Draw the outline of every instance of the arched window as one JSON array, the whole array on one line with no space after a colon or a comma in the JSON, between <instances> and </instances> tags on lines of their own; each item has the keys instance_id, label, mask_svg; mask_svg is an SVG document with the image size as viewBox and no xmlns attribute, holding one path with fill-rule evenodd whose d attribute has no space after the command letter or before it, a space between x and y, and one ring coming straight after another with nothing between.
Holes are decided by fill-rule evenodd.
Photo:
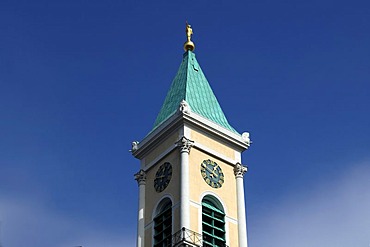
<instances>
[{"instance_id":1,"label":"arched window","mask_svg":"<svg viewBox=\"0 0 370 247\"><path fill-rule=\"evenodd\" d=\"M221 247L226 246L225 235L225 214L223 208L221 204L217 199L212 196L206 196L202 201L202 227L203 243L203 247Z\"/></svg>"},{"instance_id":2,"label":"arched window","mask_svg":"<svg viewBox=\"0 0 370 247\"><path fill-rule=\"evenodd\" d=\"M166 197L159 205L157 210L157 214L154 219L154 247L164 247L171 246L172 226L172 203L170 199Z\"/></svg>"}]
</instances>

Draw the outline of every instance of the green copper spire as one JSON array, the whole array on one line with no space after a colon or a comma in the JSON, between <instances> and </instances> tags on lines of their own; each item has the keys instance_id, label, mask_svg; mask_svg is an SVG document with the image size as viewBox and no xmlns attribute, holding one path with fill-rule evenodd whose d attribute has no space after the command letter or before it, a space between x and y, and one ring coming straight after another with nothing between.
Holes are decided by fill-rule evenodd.
<instances>
[{"instance_id":1,"label":"green copper spire","mask_svg":"<svg viewBox=\"0 0 370 247\"><path fill-rule=\"evenodd\" d=\"M210 86L197 61L194 54L190 49L184 53L182 62L178 71L173 81L170 89L168 92L163 105L154 124L154 129L158 127L161 123L173 115L179 108L181 101L184 100L188 103L191 111L196 113L221 126L236 133L238 133L228 122Z\"/></svg>"}]
</instances>

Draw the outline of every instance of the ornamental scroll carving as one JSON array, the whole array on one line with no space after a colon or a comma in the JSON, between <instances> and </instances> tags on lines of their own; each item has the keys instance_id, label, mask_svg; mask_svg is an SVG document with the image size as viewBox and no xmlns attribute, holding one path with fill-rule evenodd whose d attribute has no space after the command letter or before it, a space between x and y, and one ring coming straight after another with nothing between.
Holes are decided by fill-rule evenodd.
<instances>
[{"instance_id":1,"label":"ornamental scroll carving","mask_svg":"<svg viewBox=\"0 0 370 247\"><path fill-rule=\"evenodd\" d=\"M145 171L141 169L138 173L134 174L135 179L138 183L138 185L145 185L146 179L146 173Z\"/></svg>"},{"instance_id":2,"label":"ornamental scroll carving","mask_svg":"<svg viewBox=\"0 0 370 247\"><path fill-rule=\"evenodd\" d=\"M179 110L180 112L185 113L190 113L190 107L186 101L184 100L183 99L180 103Z\"/></svg>"},{"instance_id":3,"label":"ornamental scroll carving","mask_svg":"<svg viewBox=\"0 0 370 247\"><path fill-rule=\"evenodd\" d=\"M244 175L247 171L247 167L242 165L243 164L237 163L236 164L234 167L234 173L235 177L243 177Z\"/></svg>"},{"instance_id":4,"label":"ornamental scroll carving","mask_svg":"<svg viewBox=\"0 0 370 247\"><path fill-rule=\"evenodd\" d=\"M191 148L194 144L194 141L192 141L183 136L184 137L181 137L179 141L175 144L180 148L180 153L185 152L189 153Z\"/></svg>"},{"instance_id":5,"label":"ornamental scroll carving","mask_svg":"<svg viewBox=\"0 0 370 247\"><path fill-rule=\"evenodd\" d=\"M138 148L139 142L138 141L134 141L130 144L132 145L132 149L128 151L130 152L131 152L131 153L136 151Z\"/></svg>"}]
</instances>

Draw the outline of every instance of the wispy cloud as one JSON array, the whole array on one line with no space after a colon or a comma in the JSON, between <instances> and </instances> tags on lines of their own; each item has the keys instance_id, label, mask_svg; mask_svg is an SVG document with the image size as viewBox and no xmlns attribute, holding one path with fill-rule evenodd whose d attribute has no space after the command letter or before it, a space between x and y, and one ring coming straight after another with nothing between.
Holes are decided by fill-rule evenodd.
<instances>
[{"instance_id":1,"label":"wispy cloud","mask_svg":"<svg viewBox=\"0 0 370 247\"><path fill-rule=\"evenodd\" d=\"M249 222L249 243L251 247L327 247L370 246L370 162L364 162L360 164L351 164L346 171L340 171L325 180L311 184L308 190L304 190L291 194L279 203L271 206L270 212ZM122 234L112 233L107 229L81 221L68 215L64 215L47 207L40 201L12 197L10 198L0 198L0 216L1 226L0 241L3 247L47 247L51 246L60 247L72 247L76 246L91 247L107 246L112 247L135 246L135 236L130 235L124 236L130 232L122 228Z\"/></svg>"},{"instance_id":2,"label":"wispy cloud","mask_svg":"<svg viewBox=\"0 0 370 247\"><path fill-rule=\"evenodd\" d=\"M106 229L102 229L97 226L91 225L65 215L61 215L47 208L40 203L35 203L30 200L20 200L12 198L13 199L0 199L1 243L4 247L13 247L11 246L23 247L30 246L45 247L53 246L58 247L72 247L76 246L91 247L96 247L107 246L111 247L134 246L134 236L125 236L124 233L115 235L111 233Z\"/></svg>"},{"instance_id":3,"label":"wispy cloud","mask_svg":"<svg viewBox=\"0 0 370 247\"><path fill-rule=\"evenodd\" d=\"M271 211L256 221L254 226L250 225L249 238L251 246L266 247L335 247L364 246L368 247L370 243L370 162L364 162L360 164L351 164L346 171L341 171L335 175L315 184L313 189L302 191L296 194L291 195L278 205L271 205Z\"/></svg>"}]
</instances>

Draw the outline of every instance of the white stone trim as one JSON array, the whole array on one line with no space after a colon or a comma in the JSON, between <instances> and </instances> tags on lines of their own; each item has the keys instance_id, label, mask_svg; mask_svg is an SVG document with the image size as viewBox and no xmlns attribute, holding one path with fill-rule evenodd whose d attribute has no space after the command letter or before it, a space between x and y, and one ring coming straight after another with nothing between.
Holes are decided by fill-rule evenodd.
<instances>
[{"instance_id":1,"label":"white stone trim","mask_svg":"<svg viewBox=\"0 0 370 247\"><path fill-rule=\"evenodd\" d=\"M227 221L236 225L238 224L238 223L237 219L231 217L227 215L225 217ZM201 210L202 206L201 207L201 203L196 202L192 200L190 202L191 206L192 206L198 209L199 210ZM201 217L198 217L198 226L200 226L201 226L202 221ZM198 229L198 231L202 231L201 227L199 228L201 229Z\"/></svg>"},{"instance_id":2,"label":"white stone trim","mask_svg":"<svg viewBox=\"0 0 370 247\"><path fill-rule=\"evenodd\" d=\"M211 191L207 191L203 192L200 196L200 200L199 201L201 206L201 203L204 197L208 195L214 196L221 204L223 207L225 215L229 214L228 213L228 209L220 197L215 193Z\"/></svg>"},{"instance_id":3,"label":"white stone trim","mask_svg":"<svg viewBox=\"0 0 370 247\"><path fill-rule=\"evenodd\" d=\"M145 225L144 229L145 231L151 228L152 228L153 222L154 221L150 221L147 225Z\"/></svg>"},{"instance_id":4,"label":"white stone trim","mask_svg":"<svg viewBox=\"0 0 370 247\"><path fill-rule=\"evenodd\" d=\"M219 159L232 166L234 166L237 161L226 156L204 145L200 143L196 142L194 142L194 147L206 153L218 158Z\"/></svg>"},{"instance_id":5,"label":"white stone trim","mask_svg":"<svg viewBox=\"0 0 370 247\"><path fill-rule=\"evenodd\" d=\"M140 169L146 170L145 169L145 158L144 158L140 160Z\"/></svg>"},{"instance_id":6,"label":"white stone trim","mask_svg":"<svg viewBox=\"0 0 370 247\"><path fill-rule=\"evenodd\" d=\"M190 227L190 217L189 196L190 193L189 188L189 153L185 152L181 152L180 157L181 155L180 167L181 165L181 171L180 184L181 182L180 195L181 211L180 220L180 228L184 227L187 229L191 228Z\"/></svg>"},{"instance_id":7,"label":"white stone trim","mask_svg":"<svg viewBox=\"0 0 370 247\"><path fill-rule=\"evenodd\" d=\"M139 200L138 204L139 204L138 216L137 235L137 239L136 246L139 247L144 247L145 235L145 228L144 224L145 218L145 184L146 176L144 171L140 169L139 173L135 174L136 177L139 185ZM140 173L143 172L143 174Z\"/></svg>"},{"instance_id":8,"label":"white stone trim","mask_svg":"<svg viewBox=\"0 0 370 247\"><path fill-rule=\"evenodd\" d=\"M187 133L185 132L189 131L185 129L185 126L181 126L183 127L180 127L178 133L179 131L178 135L178 138L176 139L180 140L183 136L189 139L191 138L187 135Z\"/></svg>"},{"instance_id":9,"label":"white stone trim","mask_svg":"<svg viewBox=\"0 0 370 247\"><path fill-rule=\"evenodd\" d=\"M237 219L231 217L226 215L226 217L225 217L227 221L236 225L238 225L238 223Z\"/></svg>"},{"instance_id":10,"label":"white stone trim","mask_svg":"<svg viewBox=\"0 0 370 247\"><path fill-rule=\"evenodd\" d=\"M208 125L216 130L232 137L236 139L238 139L242 137L240 136L234 132L210 120L194 112L192 112L188 114L190 116L196 120L197 120L207 125Z\"/></svg>"},{"instance_id":11,"label":"white stone trim","mask_svg":"<svg viewBox=\"0 0 370 247\"><path fill-rule=\"evenodd\" d=\"M158 211L157 213L159 205L165 198L169 198L171 202L172 225L171 234L174 234L174 225L175 221L174 212L174 200L171 194L165 194L158 200L154 208L153 209L151 222L146 226L148 226L150 225L152 230L152 234L151 238L152 242L152 245L154 245L154 231L155 233L154 226L154 219L158 213Z\"/></svg>"},{"instance_id":12,"label":"white stone trim","mask_svg":"<svg viewBox=\"0 0 370 247\"><path fill-rule=\"evenodd\" d=\"M236 163L234 170L236 181L237 202L237 206L238 228L238 238L239 246L242 247L247 247L247 236L246 215L245 207L244 188L243 177L247 169L247 168L243 166L239 163Z\"/></svg>"},{"instance_id":13,"label":"white stone trim","mask_svg":"<svg viewBox=\"0 0 370 247\"><path fill-rule=\"evenodd\" d=\"M164 194L156 203L153 209L152 215L151 217L151 221L153 221L157 214L159 204L166 198L169 198L171 202L173 208L174 202L173 204L174 200L171 194Z\"/></svg>"},{"instance_id":14,"label":"white stone trim","mask_svg":"<svg viewBox=\"0 0 370 247\"><path fill-rule=\"evenodd\" d=\"M136 157L140 159L142 158L137 156L141 154L141 153L146 147L151 145L154 142L165 132L177 124L179 119L178 120L179 114L175 113L169 118L160 124L156 129L151 132L146 136L144 138L138 145L137 150L133 151L132 154Z\"/></svg>"},{"instance_id":15,"label":"white stone trim","mask_svg":"<svg viewBox=\"0 0 370 247\"><path fill-rule=\"evenodd\" d=\"M189 229L190 227L190 217L189 194L190 194L189 187L189 154L192 146L195 143L184 136L182 136L176 145L180 148L180 175L181 173L180 182L180 201L181 205L180 224L180 228L184 228Z\"/></svg>"},{"instance_id":16,"label":"white stone trim","mask_svg":"<svg viewBox=\"0 0 370 247\"><path fill-rule=\"evenodd\" d=\"M224 203L218 195L211 191L206 191L201 194L199 202L200 202L199 207L200 207L200 211L198 208L198 219L199 217L198 224L199 228L198 230L201 235L202 233L202 208L201 203L204 197L208 195L214 196L221 204L224 210L225 216L225 229L226 235L225 237L226 241L226 245L230 246L229 232L230 226L229 228L229 223L232 222L234 223L236 220L232 218L227 216L228 214L228 209ZM192 202L195 203L197 202Z\"/></svg>"},{"instance_id":17,"label":"white stone trim","mask_svg":"<svg viewBox=\"0 0 370 247\"><path fill-rule=\"evenodd\" d=\"M173 208L175 209L180 208L180 202L179 202L175 204L174 204Z\"/></svg>"},{"instance_id":18,"label":"white stone trim","mask_svg":"<svg viewBox=\"0 0 370 247\"><path fill-rule=\"evenodd\" d=\"M241 163L241 152L239 152L235 150L234 152L236 164L237 162Z\"/></svg>"},{"instance_id":19,"label":"white stone trim","mask_svg":"<svg viewBox=\"0 0 370 247\"><path fill-rule=\"evenodd\" d=\"M182 126L187 125L192 129L192 125L202 129L211 134L219 137L234 146L234 149L238 150L241 152L249 148L250 142L245 141L240 134L231 131L222 126L215 123L202 116L192 112L185 114L176 111L173 115L163 122L154 130L147 135L138 145L137 150L133 151L132 153L135 157L140 159L145 156L145 153L153 147L160 144L160 140L162 136L167 135Z\"/></svg>"},{"instance_id":20,"label":"white stone trim","mask_svg":"<svg viewBox=\"0 0 370 247\"><path fill-rule=\"evenodd\" d=\"M201 207L201 204L195 201L191 200L190 199L190 204L195 207Z\"/></svg>"},{"instance_id":21,"label":"white stone trim","mask_svg":"<svg viewBox=\"0 0 370 247\"><path fill-rule=\"evenodd\" d=\"M182 132L183 136L184 136L189 139L191 139L191 131L192 131L190 127L189 129L189 127L185 125L183 128L183 134Z\"/></svg>"},{"instance_id":22,"label":"white stone trim","mask_svg":"<svg viewBox=\"0 0 370 247\"><path fill-rule=\"evenodd\" d=\"M165 157L177 147L175 146L177 145L173 144L155 158L155 159L145 166L145 170L149 170L151 167L155 165L161 160Z\"/></svg>"},{"instance_id":23,"label":"white stone trim","mask_svg":"<svg viewBox=\"0 0 370 247\"><path fill-rule=\"evenodd\" d=\"M222 126L217 124L202 116L194 112L192 112L184 116L184 118L186 118L191 121L189 122L197 123L197 125L201 126L207 130L207 131L218 135L221 136L231 142L238 143L238 144L243 146L244 150L249 148L249 143L248 143L243 139L241 135L231 131Z\"/></svg>"}]
</instances>

